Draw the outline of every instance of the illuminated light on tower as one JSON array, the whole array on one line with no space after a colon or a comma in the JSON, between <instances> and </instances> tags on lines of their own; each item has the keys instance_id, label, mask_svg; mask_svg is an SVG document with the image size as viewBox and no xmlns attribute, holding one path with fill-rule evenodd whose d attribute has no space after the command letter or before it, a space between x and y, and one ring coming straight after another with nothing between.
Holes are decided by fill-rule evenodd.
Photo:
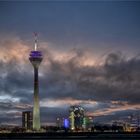
<instances>
[{"instance_id":1,"label":"illuminated light on tower","mask_svg":"<svg viewBox=\"0 0 140 140\"><path fill-rule=\"evenodd\" d=\"M75 117L74 112L72 106L70 109L70 117L69 115L70 123L70 128L72 131L75 130Z\"/></svg>"},{"instance_id":2,"label":"illuminated light on tower","mask_svg":"<svg viewBox=\"0 0 140 140\"><path fill-rule=\"evenodd\" d=\"M37 35L35 32L35 41L34 50L30 52L29 59L32 64L34 68L34 99L33 114L33 129L36 130L40 130L40 114L39 99L39 86L38 73L38 69L41 62L43 58L41 51L36 50L38 49L37 40Z\"/></svg>"}]
</instances>

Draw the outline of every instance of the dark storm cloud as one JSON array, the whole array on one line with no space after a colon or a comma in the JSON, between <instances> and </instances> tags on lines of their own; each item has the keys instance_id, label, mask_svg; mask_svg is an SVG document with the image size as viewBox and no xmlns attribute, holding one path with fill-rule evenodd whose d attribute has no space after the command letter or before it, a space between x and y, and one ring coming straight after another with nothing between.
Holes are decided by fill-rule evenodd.
<instances>
[{"instance_id":1,"label":"dark storm cloud","mask_svg":"<svg viewBox=\"0 0 140 140\"><path fill-rule=\"evenodd\" d=\"M85 100L90 99L100 101L107 101L118 100L127 101L133 103L139 103L140 96L139 95L140 90L139 89L140 83L139 85L140 75L140 61L139 56L128 59L125 59L123 55L119 53L112 53L107 56L104 65L100 66L82 66L83 56L84 58L84 52L81 50L75 50L74 55L70 59L65 62L53 59L53 58L50 54L47 60L49 63L49 70L47 67L47 71L42 74L44 75L40 77L40 98L53 98L51 99L59 98L63 98L70 97L76 99L80 99ZM12 62L5 63L1 61L1 70L5 69L6 74L3 78L1 75L1 90L10 95L25 99L25 98L29 99L32 95L33 75L28 71L20 69L16 60L12 60Z\"/></svg>"},{"instance_id":2,"label":"dark storm cloud","mask_svg":"<svg viewBox=\"0 0 140 140\"><path fill-rule=\"evenodd\" d=\"M47 78L43 77L43 82L46 78L46 87L47 85L46 91L47 97L54 98L60 98L71 97L77 99L82 99L84 100L91 99L99 101L105 101L118 100L127 101L133 103L139 103L140 96L139 93L140 92L139 88L140 72L139 74L140 68L140 60L138 56L129 59L125 59L125 57L120 53L112 53L107 56L105 62L105 64L101 66L81 66L80 63L81 62L84 55L83 53L78 51L75 56L66 62L62 62L55 60L54 61L52 57L50 61L50 68L49 72L45 73ZM48 75L46 74L49 73Z\"/></svg>"},{"instance_id":3,"label":"dark storm cloud","mask_svg":"<svg viewBox=\"0 0 140 140\"><path fill-rule=\"evenodd\" d=\"M0 80L1 82L0 86L1 90L1 95L7 94L9 94L16 97L24 97L28 98L26 97L32 93L28 92L32 89L31 86L32 80L32 76L30 72L22 71L20 70L20 66L18 66L18 62L15 60L13 60L7 63L5 63L1 61L0 67L1 65L1 70L4 70L4 72L1 72ZM3 91L3 94L2 93Z\"/></svg>"},{"instance_id":4,"label":"dark storm cloud","mask_svg":"<svg viewBox=\"0 0 140 140\"><path fill-rule=\"evenodd\" d=\"M73 51L68 51L66 56L63 56L61 60L55 58L53 53L50 48L42 48L44 57L44 59L40 67L40 98L42 102L46 102L45 106L41 108L42 119L45 123L45 120L51 121L56 118L50 116L67 116L68 107L67 109L62 107L62 104L67 104L67 100L69 103L75 100L79 100L80 105L85 106L86 111L92 113L94 108L94 112L97 113L104 112L109 115L113 112L118 112L118 106L124 109L121 111L129 110L130 112L139 109L138 106L140 98L139 79L140 81L140 59L139 55L130 58L126 58L123 54L119 52L111 53L106 56L103 65L84 65L84 63L87 59L86 50L76 49L71 50ZM0 90L1 114L3 110L4 115L3 118L8 115L4 110L4 108L7 112L12 110L15 112L11 112L11 116L21 118L21 111L28 110L32 110L33 99L33 69L30 63L29 63L27 50L23 50L23 53L17 53L23 46L21 41L21 45L15 43L11 46L16 46L16 52L10 52L15 57L11 57L11 59L4 59L8 54L4 51L5 57L1 57L0 66L1 66L0 73L1 71L0 80ZM54 107L47 107L47 100L42 100L45 99L56 101L56 104L54 106L58 105L58 108ZM10 43L5 44L5 51L7 47L9 52L13 50L9 48ZM91 101L97 101L97 105L90 102ZM89 100L90 107L87 102L81 102ZM60 105L57 101L63 101ZM115 105L112 101L118 101ZM24 59L22 60L22 56Z\"/></svg>"}]
</instances>

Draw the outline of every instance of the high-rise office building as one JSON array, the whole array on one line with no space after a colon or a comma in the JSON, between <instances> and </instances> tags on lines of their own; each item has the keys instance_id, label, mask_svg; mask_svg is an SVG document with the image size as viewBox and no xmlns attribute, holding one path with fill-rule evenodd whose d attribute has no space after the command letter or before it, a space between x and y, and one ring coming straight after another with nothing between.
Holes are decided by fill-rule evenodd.
<instances>
[{"instance_id":1,"label":"high-rise office building","mask_svg":"<svg viewBox=\"0 0 140 140\"><path fill-rule=\"evenodd\" d=\"M32 113L31 111L25 111L23 112L22 113L22 127L26 129L32 129L32 122L33 118Z\"/></svg>"},{"instance_id":2,"label":"high-rise office building","mask_svg":"<svg viewBox=\"0 0 140 140\"><path fill-rule=\"evenodd\" d=\"M62 122L61 118L56 118L56 126L60 128L61 126L62 128Z\"/></svg>"},{"instance_id":3,"label":"high-rise office building","mask_svg":"<svg viewBox=\"0 0 140 140\"><path fill-rule=\"evenodd\" d=\"M39 86L38 73L38 69L41 62L43 58L41 51L38 51L37 48L38 48L37 43L37 35L35 35L35 43L34 50L30 52L30 54L29 59L32 64L34 68L34 99L33 114L33 129L36 130L40 130L40 114L39 99Z\"/></svg>"},{"instance_id":4,"label":"high-rise office building","mask_svg":"<svg viewBox=\"0 0 140 140\"><path fill-rule=\"evenodd\" d=\"M93 126L93 116L84 116L83 123L83 128L86 130L91 130L91 129Z\"/></svg>"},{"instance_id":5,"label":"high-rise office building","mask_svg":"<svg viewBox=\"0 0 140 140\"><path fill-rule=\"evenodd\" d=\"M72 107L70 109L69 121L70 119L70 128L72 131L75 130L75 120L74 111Z\"/></svg>"},{"instance_id":6,"label":"high-rise office building","mask_svg":"<svg viewBox=\"0 0 140 140\"><path fill-rule=\"evenodd\" d=\"M71 106L70 109L70 117L69 115L70 121L70 126L71 130L79 130L83 129L83 125L84 113L84 109L80 106Z\"/></svg>"}]
</instances>

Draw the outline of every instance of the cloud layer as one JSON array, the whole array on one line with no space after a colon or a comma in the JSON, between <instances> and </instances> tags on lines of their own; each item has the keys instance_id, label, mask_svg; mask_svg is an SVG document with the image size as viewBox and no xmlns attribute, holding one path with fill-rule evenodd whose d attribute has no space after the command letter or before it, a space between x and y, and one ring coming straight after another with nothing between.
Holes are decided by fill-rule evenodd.
<instances>
[{"instance_id":1,"label":"cloud layer","mask_svg":"<svg viewBox=\"0 0 140 140\"><path fill-rule=\"evenodd\" d=\"M44 59L40 67L40 72L39 76L40 84L40 99L42 122L47 123L54 122L57 116L63 117L67 117L68 113L69 106L74 104L78 104L82 105L85 109L87 115L92 115L97 117L95 118L101 118L98 120L108 120L107 115L111 119L118 119L123 116L127 116L135 112L139 111L140 99L140 56L138 55L130 58L126 58L121 52L110 53L105 56L101 63L97 63L92 55L93 52L89 52L89 50L83 49L74 49L61 52L53 49L53 48L49 43L45 42L40 42L40 49L43 51ZM33 69L28 59L31 44L24 41L17 37L13 38L8 38L0 41L0 87L0 104L1 124L8 122L21 124L21 112L24 110L31 110L33 105Z\"/></svg>"}]
</instances>

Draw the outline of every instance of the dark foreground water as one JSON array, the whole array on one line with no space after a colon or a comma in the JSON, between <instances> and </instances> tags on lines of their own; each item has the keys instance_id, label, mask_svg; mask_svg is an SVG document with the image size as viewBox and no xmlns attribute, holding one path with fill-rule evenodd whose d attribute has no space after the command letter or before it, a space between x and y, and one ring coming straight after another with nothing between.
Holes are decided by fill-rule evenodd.
<instances>
[{"instance_id":1,"label":"dark foreground water","mask_svg":"<svg viewBox=\"0 0 140 140\"><path fill-rule=\"evenodd\" d=\"M12 133L8 134L0 134L0 140L29 140L33 139L38 140L55 140L57 139L62 140L60 139L65 140L79 140L77 139L82 140L140 140L140 133Z\"/></svg>"}]
</instances>

